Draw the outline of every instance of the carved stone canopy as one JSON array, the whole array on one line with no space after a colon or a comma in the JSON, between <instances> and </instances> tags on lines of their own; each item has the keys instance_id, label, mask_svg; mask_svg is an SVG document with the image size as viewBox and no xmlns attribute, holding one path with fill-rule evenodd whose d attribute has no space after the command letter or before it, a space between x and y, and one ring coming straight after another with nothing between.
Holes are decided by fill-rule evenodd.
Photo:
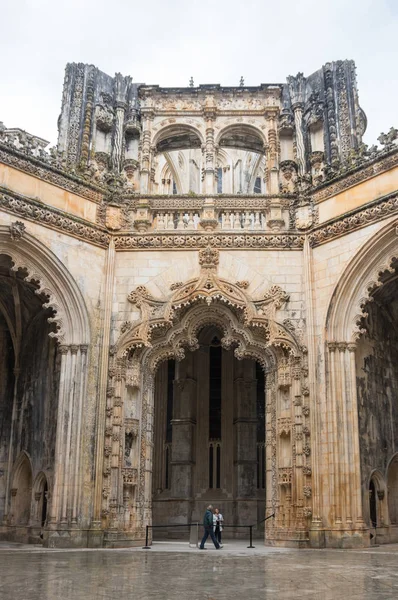
<instances>
[{"instance_id":1,"label":"carved stone canopy","mask_svg":"<svg viewBox=\"0 0 398 600\"><path fill-rule=\"evenodd\" d=\"M265 356L267 348L279 346L288 352L299 353L300 347L291 331L275 321L276 312L290 297L278 286L272 286L258 298L251 298L245 289L218 276L214 269L205 267L197 278L171 286L171 293L168 297L156 298L143 286L139 286L129 294L128 300L141 310L141 318L132 324L120 337L117 344L117 352L119 356L135 357L128 372L131 372L142 362L144 356L152 356L149 360L149 369L154 370L160 361L170 357L180 361L184 356L184 346L192 351L198 348L197 334L202 327L212 324L218 327L224 334L221 343L225 349L234 348L235 356L239 359L251 356L264 366L274 359ZM135 375L133 384L137 385L139 375Z\"/></svg>"},{"instance_id":2,"label":"carved stone canopy","mask_svg":"<svg viewBox=\"0 0 398 600\"><path fill-rule=\"evenodd\" d=\"M278 285L271 286L267 292L257 299L251 299L241 286L221 278L212 269L205 269L199 277L175 288L169 299L155 299L144 286L139 286L128 295L129 302L136 305L141 311L141 319L133 329L128 333L132 342L131 347L140 347L149 345L156 329L169 329L178 318L190 307L197 304L205 304L210 307L213 303L226 305L238 312L242 323L250 327L263 328L269 338L269 320L275 318L275 311L288 301L289 297Z\"/></svg>"}]
</instances>

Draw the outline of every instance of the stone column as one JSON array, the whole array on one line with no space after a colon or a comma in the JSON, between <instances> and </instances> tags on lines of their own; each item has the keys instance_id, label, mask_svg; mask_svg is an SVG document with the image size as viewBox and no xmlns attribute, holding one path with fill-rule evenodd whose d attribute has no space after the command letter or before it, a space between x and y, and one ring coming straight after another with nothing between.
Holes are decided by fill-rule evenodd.
<instances>
[{"instance_id":1,"label":"stone column","mask_svg":"<svg viewBox=\"0 0 398 600\"><path fill-rule=\"evenodd\" d=\"M167 421L167 398L168 376L168 362L164 361L159 367L155 378L154 403L155 414L154 425L154 447L155 449L153 471L154 475L153 479L154 491L155 495L159 493L164 489L165 479L165 459L164 448L166 433Z\"/></svg>"},{"instance_id":2,"label":"stone column","mask_svg":"<svg viewBox=\"0 0 398 600\"><path fill-rule=\"evenodd\" d=\"M277 135L274 118L270 119L268 134L268 163L267 168L268 172L269 192L271 194L279 195L279 171L278 150Z\"/></svg>"},{"instance_id":3,"label":"stone column","mask_svg":"<svg viewBox=\"0 0 398 600\"><path fill-rule=\"evenodd\" d=\"M71 527L77 528L80 505L81 476L82 476L80 463L81 451L81 443L82 415L86 384L86 364L87 346L72 345L68 346L59 346L61 357L60 385L58 401L57 424L54 471L54 482L48 521L50 530L60 527L64 529ZM50 547L55 544L54 539L49 542ZM76 539L76 544L80 542Z\"/></svg>"},{"instance_id":4,"label":"stone column","mask_svg":"<svg viewBox=\"0 0 398 600\"><path fill-rule=\"evenodd\" d=\"M266 452L266 517L276 512L278 499L277 480L276 443L276 371L268 371L265 380L266 423L266 432L265 436ZM270 519L266 521L265 534L266 539L270 536L275 526L275 519Z\"/></svg>"},{"instance_id":5,"label":"stone column","mask_svg":"<svg viewBox=\"0 0 398 600\"><path fill-rule=\"evenodd\" d=\"M351 400L351 411L350 420L352 424L352 452L353 472L354 504L355 522L356 528L361 529L365 527L363 516L362 498L361 489L361 475L360 456L359 433L359 418L356 379L356 358L355 354L357 346L355 343L348 343L347 347L349 354L349 393Z\"/></svg>"},{"instance_id":6,"label":"stone column","mask_svg":"<svg viewBox=\"0 0 398 600\"><path fill-rule=\"evenodd\" d=\"M333 449L331 453L334 474L333 481L334 527L342 532L334 535L336 544L348 547L368 545L369 541L365 533L362 510L359 437L355 358L355 344L343 342L331 342L328 344L329 352L330 375L329 382L329 401L331 408L329 415L330 422L334 433L332 437Z\"/></svg>"},{"instance_id":7,"label":"stone column","mask_svg":"<svg viewBox=\"0 0 398 600\"><path fill-rule=\"evenodd\" d=\"M304 270L304 283L305 299L307 310L307 333L308 355L308 383L310 418L311 446L312 495L312 514L311 531L310 535L312 544L319 547L323 545L323 533L321 533L322 523L322 508L321 485L320 469L321 451L320 437L321 423L320 412L321 408L317 398L317 379L316 358L317 352L315 326L315 303L313 285L313 256L307 235L304 242L304 254L303 258Z\"/></svg>"},{"instance_id":8,"label":"stone column","mask_svg":"<svg viewBox=\"0 0 398 600\"><path fill-rule=\"evenodd\" d=\"M246 359L236 364L235 393L235 414L234 423L236 446L236 503L238 520L239 524L255 523L257 515L256 486L257 453L256 442L256 429L257 425L256 410L256 388L257 382L254 371L255 366L253 361Z\"/></svg>"},{"instance_id":9,"label":"stone column","mask_svg":"<svg viewBox=\"0 0 398 600\"><path fill-rule=\"evenodd\" d=\"M150 182L152 162L151 137L152 137L151 128L153 116L152 110L142 114L143 126L142 136L141 155L140 182L140 194L148 194L150 191Z\"/></svg>"},{"instance_id":10,"label":"stone column","mask_svg":"<svg viewBox=\"0 0 398 600\"><path fill-rule=\"evenodd\" d=\"M333 342L328 343L329 355L329 409L328 414L332 429L332 435L330 439L331 443L329 447L329 455L331 459L331 476L333 477L332 492L331 497L334 510L334 525L340 528L342 523L342 518L340 498L340 467L338 447L338 419L337 398L336 385L337 387L336 366L336 356L337 344Z\"/></svg>"},{"instance_id":11,"label":"stone column","mask_svg":"<svg viewBox=\"0 0 398 600\"><path fill-rule=\"evenodd\" d=\"M81 467L81 453L82 441L81 437L83 414L84 400L86 396L86 382L87 360L87 355L88 345L80 345L79 368L77 374L77 400L74 411L73 427L74 431L74 436L72 444L74 449L74 458L71 470L73 485L72 516L72 525L77 524L80 507L81 495L81 485L83 473Z\"/></svg>"},{"instance_id":12,"label":"stone column","mask_svg":"<svg viewBox=\"0 0 398 600\"><path fill-rule=\"evenodd\" d=\"M107 253L105 267L105 281L103 297L103 323L102 327L103 335L100 345L99 362L99 373L96 427L95 464L95 475L93 509L93 518L92 527L99 533L92 533L90 545L101 545L100 535L102 498L104 456L105 436L106 408L108 377L109 351L111 327L112 301L113 294L115 259L116 255L112 237Z\"/></svg>"},{"instance_id":13,"label":"stone column","mask_svg":"<svg viewBox=\"0 0 398 600\"><path fill-rule=\"evenodd\" d=\"M122 166L124 146L124 129L125 113L127 106L127 102L131 79L130 77L123 77L119 72L115 76L115 107L116 111L115 122L115 127L113 139L112 152L111 159L112 167L116 172L120 172Z\"/></svg>"},{"instance_id":14,"label":"stone column","mask_svg":"<svg viewBox=\"0 0 398 600\"><path fill-rule=\"evenodd\" d=\"M71 447L71 440L72 424L75 426L73 422L76 385L76 362L78 349L78 345L70 345L70 351L71 357L69 371L68 385L65 389L65 396L63 421L64 425L64 430L62 434L64 438L63 443L63 480L61 521L62 526L67 526L70 519L70 512L68 500L71 482L70 477L70 464L72 448Z\"/></svg>"},{"instance_id":15,"label":"stone column","mask_svg":"<svg viewBox=\"0 0 398 600\"><path fill-rule=\"evenodd\" d=\"M65 405L68 399L69 380L70 374L69 372L71 359L70 348L66 345L60 345L58 351L61 355L61 362L59 388L57 418L57 426L55 450L54 471L54 480L49 511L48 523L50 528L54 529L60 521L63 501L64 471L65 435Z\"/></svg>"},{"instance_id":16,"label":"stone column","mask_svg":"<svg viewBox=\"0 0 398 600\"><path fill-rule=\"evenodd\" d=\"M174 518L175 522L185 522L190 520L192 499L193 438L196 421L193 408L196 397L196 381L193 377L193 354L190 353L184 361L177 366L176 379L174 383L174 406L172 424L171 483L171 496L177 500L174 506L176 512Z\"/></svg>"},{"instance_id":17,"label":"stone column","mask_svg":"<svg viewBox=\"0 0 398 600\"><path fill-rule=\"evenodd\" d=\"M303 176L306 171L305 149L302 125L302 121L303 107L302 103L298 102L292 105L294 116L295 122L296 144L296 155L298 166L299 175Z\"/></svg>"},{"instance_id":18,"label":"stone column","mask_svg":"<svg viewBox=\"0 0 398 600\"><path fill-rule=\"evenodd\" d=\"M288 77L287 79L290 95L292 108L294 113L296 145L296 157L300 176L304 175L306 171L305 150L303 131L303 109L305 97L306 79L304 78L302 73L298 73L296 77Z\"/></svg>"},{"instance_id":19,"label":"stone column","mask_svg":"<svg viewBox=\"0 0 398 600\"><path fill-rule=\"evenodd\" d=\"M125 116L126 104L122 102L118 102L116 105L115 126L115 130L113 140L111 159L112 168L117 172L121 172L122 159L122 155L124 144L124 122Z\"/></svg>"},{"instance_id":20,"label":"stone column","mask_svg":"<svg viewBox=\"0 0 398 600\"><path fill-rule=\"evenodd\" d=\"M215 166L216 152L214 134L214 126L216 109L213 96L207 96L205 104L204 113L206 124L206 137L204 151L204 159L203 163L204 171L204 190L205 194L213 194L216 192L215 181Z\"/></svg>"}]
</instances>

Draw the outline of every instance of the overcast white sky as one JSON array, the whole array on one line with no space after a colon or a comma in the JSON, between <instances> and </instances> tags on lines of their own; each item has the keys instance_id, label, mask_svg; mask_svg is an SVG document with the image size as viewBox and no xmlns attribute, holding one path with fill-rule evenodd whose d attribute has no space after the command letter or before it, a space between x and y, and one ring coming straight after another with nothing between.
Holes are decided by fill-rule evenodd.
<instances>
[{"instance_id":1,"label":"overcast white sky","mask_svg":"<svg viewBox=\"0 0 398 600\"><path fill-rule=\"evenodd\" d=\"M238 85L242 74L247 85L284 82L287 76L302 71L307 76L329 61L350 58L356 61L360 102L368 117L367 143L374 143L380 132L398 125L398 0L260 0L107 0L1 0L0 66L0 118L7 127L19 127L55 143L57 136L57 119L60 111L64 69L67 62L93 63L111 76L116 72L132 76L134 81L167 86L187 86L192 75L196 83L220 83L224 85Z\"/></svg>"}]
</instances>

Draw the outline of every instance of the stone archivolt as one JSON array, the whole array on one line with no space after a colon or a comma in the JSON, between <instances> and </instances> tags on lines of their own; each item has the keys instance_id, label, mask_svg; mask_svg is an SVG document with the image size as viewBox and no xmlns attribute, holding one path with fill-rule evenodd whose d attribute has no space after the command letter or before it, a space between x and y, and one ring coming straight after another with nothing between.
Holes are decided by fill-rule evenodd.
<instances>
[{"instance_id":1,"label":"stone archivolt","mask_svg":"<svg viewBox=\"0 0 398 600\"><path fill-rule=\"evenodd\" d=\"M190 320L190 309L198 305L200 313L207 315L209 306L218 322L225 306L236 316L231 320L231 327L240 334L244 347L249 341L254 347L278 345L290 347L293 352L298 351L298 346L289 330L274 321L276 312L290 297L278 286L272 286L261 298L251 299L242 287L218 277L215 271L218 260L216 251L206 247L203 253L201 276L178 286L168 299L155 299L144 286L139 286L129 294L128 300L141 309L141 319L128 330L118 341L118 347L123 349L124 353L154 345L160 337L174 327L179 330L180 324L187 321L187 327ZM191 329L187 339L187 346L191 349L197 349L196 333ZM176 359L184 357L183 351L175 342L173 346ZM226 346L232 344L232 333L226 333L223 344ZM235 350L236 356L244 356L246 351L240 347ZM174 328L172 338L176 337Z\"/></svg>"},{"instance_id":2,"label":"stone archivolt","mask_svg":"<svg viewBox=\"0 0 398 600\"><path fill-rule=\"evenodd\" d=\"M277 451L279 436L291 435L292 420L285 418L276 423L278 389L295 398L305 388L308 371L306 364L306 351L295 338L291 330L276 321L277 312L290 298L279 286L274 285L259 298L251 298L244 288L217 276L218 253L207 247L199 259L202 267L200 276L185 283L177 282L171 285L172 292L168 298L155 299L144 286L139 286L128 295L129 301L141 311L141 317L120 336L112 353L109 374L109 389L113 390L109 400L113 409L108 415L108 423L127 432L129 424L115 418L115 410L119 412L119 405L128 402L125 388L136 389L141 399L140 438L136 441L139 452L132 467L138 469L137 479L126 480L124 466L119 457L125 455L122 444L109 451L109 443L105 442L105 463L103 472L110 475L109 467L122 469L125 486L137 487L134 497L139 499L140 505L150 510L151 504L146 475L152 460L153 434L153 410L154 376L161 362L169 359L184 360L186 350L193 352L199 348L198 334L205 326L215 326L222 334L221 345L225 350L233 349L236 359L250 358L257 361L265 370L267 385L267 453L272 474L272 485L267 496L267 515L275 512L280 505L281 486L289 496L294 492L288 521L293 528L299 524L300 532L298 539L308 539L307 520L312 514L309 488L304 486L302 468L278 469ZM293 447L292 464L309 460L309 427L299 406L296 410L296 427L300 428L304 421L307 444L303 447L301 434ZM108 498L103 498L102 514L105 527L116 527L122 517L118 514L112 514ZM281 515L275 523L268 522L269 535L275 539L283 539L287 519ZM131 536L141 536L145 522L145 510L129 522L127 530ZM126 492L127 503L124 508L132 515L130 492ZM311 476L310 462L306 466L305 477ZM118 489L112 488L110 496L120 496ZM136 411L139 405L135 404L127 410ZM282 382L280 376L281 368L284 374ZM117 438L124 441L124 434Z\"/></svg>"}]
</instances>

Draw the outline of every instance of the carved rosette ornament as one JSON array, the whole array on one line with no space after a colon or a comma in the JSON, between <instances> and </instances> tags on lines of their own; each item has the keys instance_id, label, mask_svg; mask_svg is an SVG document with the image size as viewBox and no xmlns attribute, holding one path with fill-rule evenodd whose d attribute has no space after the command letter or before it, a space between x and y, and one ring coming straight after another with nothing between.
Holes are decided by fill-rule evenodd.
<instances>
[{"instance_id":1,"label":"carved rosette ornament","mask_svg":"<svg viewBox=\"0 0 398 600\"><path fill-rule=\"evenodd\" d=\"M10 228L9 226L11 239L16 242L18 242L23 236L26 230L26 227L24 223L20 221L16 221L12 223L11 222Z\"/></svg>"}]
</instances>

